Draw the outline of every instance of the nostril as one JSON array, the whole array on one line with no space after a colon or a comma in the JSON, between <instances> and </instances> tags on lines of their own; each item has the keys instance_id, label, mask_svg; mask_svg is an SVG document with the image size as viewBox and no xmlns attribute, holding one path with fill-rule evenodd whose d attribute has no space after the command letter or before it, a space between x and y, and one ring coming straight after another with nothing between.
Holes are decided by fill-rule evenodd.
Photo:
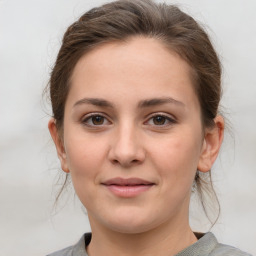
<instances>
[{"instance_id":1,"label":"nostril","mask_svg":"<svg viewBox=\"0 0 256 256\"><path fill-rule=\"evenodd\" d=\"M119 140L119 143L112 145L108 153L108 160L114 165L120 165L126 167L139 164L143 162L145 158L145 153L142 147L137 145L136 147L135 142L132 144L127 142L127 143L122 142L122 144Z\"/></svg>"},{"instance_id":2,"label":"nostril","mask_svg":"<svg viewBox=\"0 0 256 256\"><path fill-rule=\"evenodd\" d=\"M125 166L130 166L136 164L138 164L140 161L137 159L136 159L129 161L119 161L118 159L114 159L110 162L112 162L112 164L116 165L120 165L118 164Z\"/></svg>"}]
</instances>

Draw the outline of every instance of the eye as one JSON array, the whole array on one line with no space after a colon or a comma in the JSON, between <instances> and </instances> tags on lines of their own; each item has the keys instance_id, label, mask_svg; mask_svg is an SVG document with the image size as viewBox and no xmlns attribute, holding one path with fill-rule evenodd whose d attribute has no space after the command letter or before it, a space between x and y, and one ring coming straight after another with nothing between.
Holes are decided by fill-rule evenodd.
<instances>
[{"instance_id":1,"label":"eye","mask_svg":"<svg viewBox=\"0 0 256 256\"><path fill-rule=\"evenodd\" d=\"M176 123L176 121L172 118L166 115L161 114L157 114L155 115L150 117L150 119L148 119L147 124L155 126L166 126Z\"/></svg>"},{"instance_id":2,"label":"eye","mask_svg":"<svg viewBox=\"0 0 256 256\"><path fill-rule=\"evenodd\" d=\"M102 115L98 114L90 114L89 116L85 116L85 117L82 121L83 124L89 126L101 126L105 125L110 124L110 123L107 118Z\"/></svg>"}]
</instances>

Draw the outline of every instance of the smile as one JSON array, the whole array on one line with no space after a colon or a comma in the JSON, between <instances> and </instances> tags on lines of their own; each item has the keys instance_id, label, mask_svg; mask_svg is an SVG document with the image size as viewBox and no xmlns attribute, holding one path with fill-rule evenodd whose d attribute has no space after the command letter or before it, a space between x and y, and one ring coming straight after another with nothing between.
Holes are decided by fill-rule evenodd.
<instances>
[{"instance_id":1,"label":"smile","mask_svg":"<svg viewBox=\"0 0 256 256\"><path fill-rule=\"evenodd\" d=\"M155 185L156 184L145 180L144 180L137 178L131 178L127 179L119 178L114 178L102 183L106 188L116 196L128 198L137 196L142 193L148 191L149 189Z\"/></svg>"}]
</instances>

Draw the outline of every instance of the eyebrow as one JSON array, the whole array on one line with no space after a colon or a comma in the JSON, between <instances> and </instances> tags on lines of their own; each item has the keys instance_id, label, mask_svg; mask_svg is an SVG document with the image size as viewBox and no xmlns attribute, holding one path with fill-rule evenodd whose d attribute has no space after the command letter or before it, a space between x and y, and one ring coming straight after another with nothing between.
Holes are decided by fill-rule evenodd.
<instances>
[{"instance_id":1,"label":"eyebrow","mask_svg":"<svg viewBox=\"0 0 256 256\"><path fill-rule=\"evenodd\" d=\"M80 100L75 103L73 107L75 107L79 105L85 104L96 105L94 106L104 107L108 107L113 108L114 106L113 104L108 101L104 100L105 99L95 98L84 98Z\"/></svg>"},{"instance_id":2,"label":"eyebrow","mask_svg":"<svg viewBox=\"0 0 256 256\"><path fill-rule=\"evenodd\" d=\"M138 103L138 108L145 108L153 106L161 105L169 103L184 107L186 105L182 102L177 100L170 97L160 97L162 98L157 98L147 99L143 100ZM75 103L73 107L84 104L88 104L100 107L103 107L114 108L114 105L108 101L100 98L83 98Z\"/></svg>"},{"instance_id":3,"label":"eyebrow","mask_svg":"<svg viewBox=\"0 0 256 256\"><path fill-rule=\"evenodd\" d=\"M185 106L186 105L182 102L177 100L170 97L165 97L161 98L155 98L143 100L139 102L138 107L141 108L149 107L154 106L161 105L169 103L181 106Z\"/></svg>"}]
</instances>

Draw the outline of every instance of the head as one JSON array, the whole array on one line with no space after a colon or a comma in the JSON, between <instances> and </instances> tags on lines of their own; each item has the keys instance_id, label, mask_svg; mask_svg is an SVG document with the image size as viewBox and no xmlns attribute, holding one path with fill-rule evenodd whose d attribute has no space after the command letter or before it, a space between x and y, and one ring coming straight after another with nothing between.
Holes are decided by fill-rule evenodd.
<instances>
[{"instance_id":1,"label":"head","mask_svg":"<svg viewBox=\"0 0 256 256\"><path fill-rule=\"evenodd\" d=\"M201 195L202 181L199 173L209 174L212 165L217 156L223 136L223 119L217 114L221 95L221 69L219 60L207 34L194 19L175 6L140 0L134 1L122 0L107 4L89 11L67 29L50 79L50 92L53 114L53 118L49 123L49 128L58 150L58 154L62 163L62 169L66 172L71 172L72 180L80 179L70 169L83 169L73 161L76 161L69 150L72 143L81 144L77 149L83 152L83 147L91 146L86 156L97 159L99 163L103 160L97 158L97 146L99 142L98 138L102 136L102 142L111 148L105 149L108 154L103 154L114 167L120 166L125 169L140 167L143 174L143 165L147 156L157 154L158 149L154 147L156 141L160 142L159 146L168 151L168 147L174 145L182 151L185 158L180 160L180 164L186 160L185 150L189 151L188 156L190 166L182 166L177 163L177 168L183 168L189 172L187 181L178 179L176 174L177 182L186 187L184 191L184 198L177 202L176 210L180 201L188 203L190 193L185 190L195 184ZM172 104L185 105L185 109L193 109L194 118L187 118L183 123L186 128L185 122L194 128L187 133L187 147L180 146L181 140L168 140L163 131L157 133L163 137L151 141L139 132L134 132L131 126L131 117L140 122L149 112L135 110L135 105L143 100L142 105L155 105L151 99L159 92L158 99L167 100L173 99ZM102 112L102 108L108 109L108 104L118 105L118 109L108 112L109 120L99 115L91 117L83 115L83 123L88 126L98 124L106 130L90 130L90 136L86 136L84 141L78 137L73 140L72 134L80 134L70 126L73 107L89 103ZM151 118L147 116L148 125L158 122L162 125L173 122L178 122L183 114L177 114L178 120L172 117L159 115ZM163 156L163 160L156 159L165 163L168 169L169 157L176 157L180 152L176 150ZM122 138L132 141L139 141L137 146L132 145L125 149L122 156L122 146L126 147ZM114 125L116 119L118 124L127 123L123 127L107 134L109 129ZM154 183L162 183L154 175L144 173L145 177ZM98 183L106 182L108 177L99 175L95 179ZM83 203L84 194L80 193L81 185L77 184L78 195ZM147 59L141 70L136 64L141 64ZM133 78L128 84L129 77L137 77L137 84ZM92 139L91 135L97 134L97 140ZM173 86L169 88L166 81L170 81ZM182 135L180 128L176 137ZM131 57L135 58L134 69ZM113 66L119 75L115 76ZM195 154L190 153L195 146ZM128 117L122 119L118 114ZM116 168L116 177L120 175ZM131 154L132 149L138 153ZM94 73L98 66L98 74ZM80 99L79 95L87 96ZM103 77L108 83L103 83ZM123 81L123 86L117 86ZM109 69L108 60L112 70ZM155 164L151 162L152 169Z\"/></svg>"}]
</instances>

